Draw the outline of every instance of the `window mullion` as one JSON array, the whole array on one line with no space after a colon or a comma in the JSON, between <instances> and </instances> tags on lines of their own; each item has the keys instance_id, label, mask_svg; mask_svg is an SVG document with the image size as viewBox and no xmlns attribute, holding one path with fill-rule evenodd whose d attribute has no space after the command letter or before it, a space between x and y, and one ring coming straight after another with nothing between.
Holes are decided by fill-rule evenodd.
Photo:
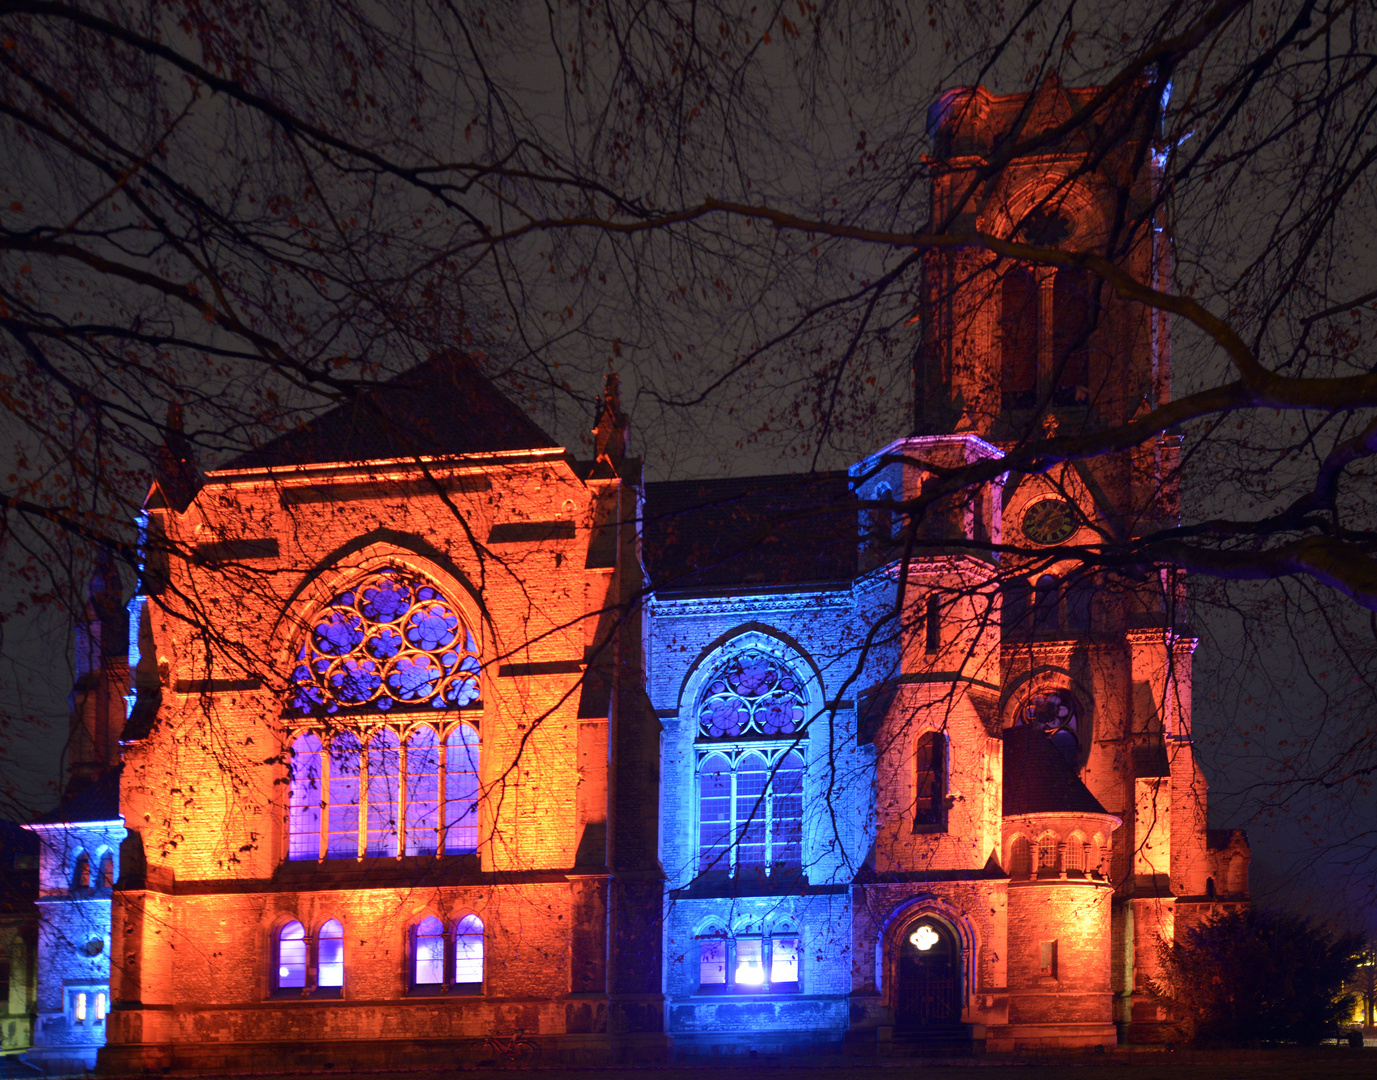
<instances>
[{"instance_id":1,"label":"window mullion","mask_svg":"<svg viewBox=\"0 0 1377 1080\"><path fill-rule=\"evenodd\" d=\"M731 770L730 795L730 830L728 835L729 847L729 876L736 877L740 844L740 837L737 818L737 767L738 755L734 753L730 761Z\"/></svg>"},{"instance_id":2,"label":"window mullion","mask_svg":"<svg viewBox=\"0 0 1377 1080\"><path fill-rule=\"evenodd\" d=\"M319 785L320 812L318 826L318 861L323 861L326 857L328 850L329 822L329 789L331 774L331 757L327 749L328 744L323 743L320 754Z\"/></svg>"},{"instance_id":3,"label":"window mullion","mask_svg":"<svg viewBox=\"0 0 1377 1080\"><path fill-rule=\"evenodd\" d=\"M773 861L773 842L774 820L773 810L774 786L773 767L767 774L765 794L762 800L762 812L764 816L764 871L766 876L770 875L771 868ZM762 957L764 954L764 946L762 946Z\"/></svg>"},{"instance_id":4,"label":"window mullion","mask_svg":"<svg viewBox=\"0 0 1377 1080\"><path fill-rule=\"evenodd\" d=\"M401 739L399 734L398 760L399 764L397 780L396 813L396 853L399 858L406 851L407 833L407 794L409 778L409 747L407 741Z\"/></svg>"},{"instance_id":5,"label":"window mullion","mask_svg":"<svg viewBox=\"0 0 1377 1080\"><path fill-rule=\"evenodd\" d=\"M360 740L358 775L357 807L356 858L363 858L367 851L367 842L369 822L369 787L371 774L369 748L369 744Z\"/></svg>"}]
</instances>

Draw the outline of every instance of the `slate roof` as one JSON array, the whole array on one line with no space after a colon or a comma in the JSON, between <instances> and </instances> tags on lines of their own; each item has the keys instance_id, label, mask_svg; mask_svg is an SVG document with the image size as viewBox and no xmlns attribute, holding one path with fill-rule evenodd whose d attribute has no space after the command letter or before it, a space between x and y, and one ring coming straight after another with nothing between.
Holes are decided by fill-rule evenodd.
<instances>
[{"instance_id":1,"label":"slate roof","mask_svg":"<svg viewBox=\"0 0 1377 1080\"><path fill-rule=\"evenodd\" d=\"M56 809L36 819L34 824L49 824L112 821L121 817L119 806L120 778L121 767L110 770L89 786L74 794L65 797Z\"/></svg>"},{"instance_id":2,"label":"slate roof","mask_svg":"<svg viewBox=\"0 0 1377 1080\"><path fill-rule=\"evenodd\" d=\"M225 468L236 469L519 450L553 447L557 444L460 354L450 353L436 356L390 380L360 393L356 398L313 419L301 427L233 460Z\"/></svg>"},{"instance_id":3,"label":"slate roof","mask_svg":"<svg viewBox=\"0 0 1377 1080\"><path fill-rule=\"evenodd\" d=\"M850 581L857 573L857 515L846 472L647 483L642 552L654 588L668 590L757 586L764 587Z\"/></svg>"},{"instance_id":4,"label":"slate roof","mask_svg":"<svg viewBox=\"0 0 1377 1080\"><path fill-rule=\"evenodd\" d=\"M1108 813L1078 777L1075 770L1041 730L1028 725L1019 725L1004 732L1003 777L1003 815L1008 816L1032 813Z\"/></svg>"}]
</instances>

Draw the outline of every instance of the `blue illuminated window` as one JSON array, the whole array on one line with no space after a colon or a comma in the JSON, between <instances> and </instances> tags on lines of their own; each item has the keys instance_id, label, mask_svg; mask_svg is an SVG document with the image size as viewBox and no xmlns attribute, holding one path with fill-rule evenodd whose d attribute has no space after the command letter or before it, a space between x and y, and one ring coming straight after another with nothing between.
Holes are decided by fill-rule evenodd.
<instances>
[{"instance_id":1,"label":"blue illuminated window","mask_svg":"<svg viewBox=\"0 0 1377 1080\"><path fill-rule=\"evenodd\" d=\"M779 924L768 933L761 933L759 925L743 927L732 938L711 927L697 938L699 992L704 994L721 993L741 993L750 994L798 991L800 983L800 936L789 924Z\"/></svg>"},{"instance_id":2,"label":"blue illuminated window","mask_svg":"<svg viewBox=\"0 0 1377 1080\"><path fill-rule=\"evenodd\" d=\"M745 876L772 875L801 868L804 758L797 750L753 746L715 749L702 755L699 766L699 873Z\"/></svg>"},{"instance_id":3,"label":"blue illuminated window","mask_svg":"<svg viewBox=\"0 0 1377 1080\"><path fill-rule=\"evenodd\" d=\"M480 666L475 639L458 614L458 608L433 585L407 569L391 568L371 574L339 593L309 621L309 630L298 649L289 710L298 715L330 715L338 712L372 714L431 708L461 708L478 702Z\"/></svg>"},{"instance_id":4,"label":"blue illuminated window","mask_svg":"<svg viewBox=\"0 0 1377 1080\"><path fill-rule=\"evenodd\" d=\"M480 740L476 728L461 721L443 735L430 725L418 725L403 738L391 728L377 728L365 743L351 731L338 732L326 745L317 733L302 733L292 743L289 765L290 784L287 813L288 859L294 861L421 856L474 853L478 846L478 824Z\"/></svg>"},{"instance_id":5,"label":"blue illuminated window","mask_svg":"<svg viewBox=\"0 0 1377 1080\"><path fill-rule=\"evenodd\" d=\"M799 679L777 659L758 649L746 649L720 666L706 686L698 707L699 733L702 738L734 738L753 735L774 736L793 734L803 728L805 717L806 695Z\"/></svg>"}]
</instances>

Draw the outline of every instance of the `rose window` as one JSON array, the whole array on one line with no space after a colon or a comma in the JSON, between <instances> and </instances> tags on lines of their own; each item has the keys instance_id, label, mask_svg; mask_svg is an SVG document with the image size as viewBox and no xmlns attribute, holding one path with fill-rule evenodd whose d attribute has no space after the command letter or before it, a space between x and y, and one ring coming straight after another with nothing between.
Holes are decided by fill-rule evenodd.
<instances>
[{"instance_id":1,"label":"rose window","mask_svg":"<svg viewBox=\"0 0 1377 1080\"><path fill-rule=\"evenodd\" d=\"M778 660L759 650L748 650L739 654L722 666L708 683L698 711L701 735L712 738L738 737L744 735L786 735L796 733L804 723L806 696L798 679Z\"/></svg>"},{"instance_id":2,"label":"rose window","mask_svg":"<svg viewBox=\"0 0 1377 1080\"><path fill-rule=\"evenodd\" d=\"M474 638L446 596L415 573L393 568L374 573L355 586L337 594L315 618L298 652L290 708L301 714L331 714L339 711L368 712L423 708L460 708L478 701L480 665Z\"/></svg>"},{"instance_id":3,"label":"rose window","mask_svg":"<svg viewBox=\"0 0 1377 1080\"><path fill-rule=\"evenodd\" d=\"M1026 701L1018 716L1018 722L1033 726L1045 732L1053 743L1071 763L1075 763L1080 750L1079 710L1075 700L1070 693L1060 690L1049 690L1034 694Z\"/></svg>"}]
</instances>

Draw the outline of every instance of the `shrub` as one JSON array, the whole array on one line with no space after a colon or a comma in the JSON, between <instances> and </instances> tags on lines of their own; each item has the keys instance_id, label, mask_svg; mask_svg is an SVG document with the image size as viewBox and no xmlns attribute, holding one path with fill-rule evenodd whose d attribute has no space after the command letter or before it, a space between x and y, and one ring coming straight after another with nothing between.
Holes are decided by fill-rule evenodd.
<instances>
[{"instance_id":1,"label":"shrub","mask_svg":"<svg viewBox=\"0 0 1377 1080\"><path fill-rule=\"evenodd\" d=\"M1159 945L1162 977L1147 984L1148 994L1163 1006L1178 1039L1193 1043L1317 1042L1334 1033L1341 1021L1351 1015L1353 996L1345 991L1345 983L1351 980L1366 942L1360 933L1337 933L1322 924L1285 912L1251 907L1243 911L1221 914Z\"/></svg>"}]
</instances>

